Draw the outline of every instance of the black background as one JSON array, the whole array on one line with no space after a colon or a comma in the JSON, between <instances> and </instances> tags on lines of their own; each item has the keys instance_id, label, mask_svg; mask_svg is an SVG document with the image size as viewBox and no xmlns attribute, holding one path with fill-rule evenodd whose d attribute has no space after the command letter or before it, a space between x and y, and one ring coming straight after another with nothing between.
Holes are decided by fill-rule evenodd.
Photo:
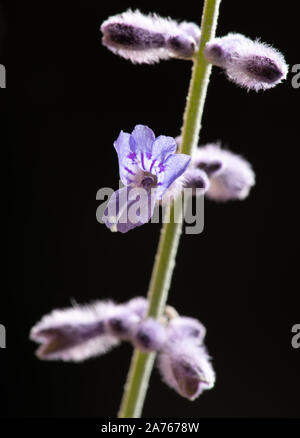
<instances>
[{"instance_id":1,"label":"black background","mask_svg":"<svg viewBox=\"0 0 300 438\"><path fill-rule=\"evenodd\" d=\"M137 66L112 54L101 45L100 25L104 19L129 7L156 12L163 16L200 22L202 1L169 2L155 1L106 2L87 0L82 2L18 2L11 11L3 7L0 62L7 66L7 89L0 92L7 100L5 111L8 115L10 177L5 192L9 192L9 281L1 296L0 321L7 329L7 348L0 350L2 415L10 417L112 417L116 415L131 356L131 347L125 344L105 356L79 364L40 362L34 356L35 345L27 339L31 326L52 309L69 306L71 298L81 303L110 297L120 302L146 292L159 235L160 225L149 224L123 235L111 233L95 219L97 189L104 187L118 188L117 157L112 145L121 129L129 133L137 123L147 124L156 134L179 135L192 64L182 61L166 61L154 66ZM199 318L207 328L207 343L217 375L216 387L193 402L183 399L161 382L157 370L153 372L144 410L145 417L299 417L299 351L291 347L291 326L300 322L298 275L292 264L296 257L298 228L292 225L298 207L297 152L299 145L299 90L291 86L292 73L284 83L264 93L247 92L229 82L220 70L214 69L210 83L201 132L201 145L218 139L252 163L257 175L257 184L246 201L219 204L207 201L205 205L205 228L202 234L182 237L169 300L181 313ZM235 30L253 38L259 37L283 52L289 65L300 64L299 31L296 22L296 10L279 2L262 2L257 0L243 2L223 1L220 13L218 36Z\"/></svg>"}]
</instances>

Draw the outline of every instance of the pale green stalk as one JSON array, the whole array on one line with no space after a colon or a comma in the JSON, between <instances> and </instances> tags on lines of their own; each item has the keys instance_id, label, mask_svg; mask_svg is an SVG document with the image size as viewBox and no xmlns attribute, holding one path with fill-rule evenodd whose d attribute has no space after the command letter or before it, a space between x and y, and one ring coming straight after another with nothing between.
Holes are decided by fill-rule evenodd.
<instances>
[{"instance_id":1,"label":"pale green stalk","mask_svg":"<svg viewBox=\"0 0 300 438\"><path fill-rule=\"evenodd\" d=\"M216 29L219 10L221 0L205 0L201 25L201 36L199 48L194 57L192 74L183 123L182 134L181 153L191 154L198 143L203 111L211 70L211 66L204 57L203 51L206 43L214 38ZM148 316L156 318L160 317L165 307L175 264L175 260L182 228L182 221L174 221L174 203L170 208L170 221L163 226L153 269L147 297L149 301L149 307ZM136 418L140 417L144 402L155 357L154 353L142 353L136 349L133 354L122 401L118 417L123 418Z\"/></svg>"}]
</instances>

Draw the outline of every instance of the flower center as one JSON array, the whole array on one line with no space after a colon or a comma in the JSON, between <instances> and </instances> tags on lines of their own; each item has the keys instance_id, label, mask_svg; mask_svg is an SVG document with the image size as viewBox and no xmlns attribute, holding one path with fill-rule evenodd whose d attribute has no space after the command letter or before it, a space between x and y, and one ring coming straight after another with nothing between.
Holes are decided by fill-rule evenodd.
<instances>
[{"instance_id":1,"label":"flower center","mask_svg":"<svg viewBox=\"0 0 300 438\"><path fill-rule=\"evenodd\" d=\"M157 183L157 177L154 175L148 172L144 172L141 182L141 186L146 190L151 190L151 188L156 187Z\"/></svg>"}]
</instances>

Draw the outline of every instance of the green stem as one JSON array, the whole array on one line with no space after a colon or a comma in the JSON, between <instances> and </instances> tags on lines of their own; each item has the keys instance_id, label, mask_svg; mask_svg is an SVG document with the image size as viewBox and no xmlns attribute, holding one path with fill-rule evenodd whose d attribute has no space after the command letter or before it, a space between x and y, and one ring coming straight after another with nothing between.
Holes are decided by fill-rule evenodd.
<instances>
[{"instance_id":1,"label":"green stem","mask_svg":"<svg viewBox=\"0 0 300 438\"><path fill-rule=\"evenodd\" d=\"M183 122L181 152L191 155L198 142L204 105L211 71L211 66L204 57L203 51L206 43L214 38L216 29L219 10L221 0L205 0L201 25L201 36L198 50L194 57L193 69ZM175 259L182 230L182 218L174 220L175 204L170 207L170 221L163 226L151 278L148 294L149 305L148 316L159 318L165 307L175 264ZM145 354L136 349L133 354L122 401L118 417L123 418L136 418L140 417L149 383L155 357L155 353Z\"/></svg>"}]
</instances>

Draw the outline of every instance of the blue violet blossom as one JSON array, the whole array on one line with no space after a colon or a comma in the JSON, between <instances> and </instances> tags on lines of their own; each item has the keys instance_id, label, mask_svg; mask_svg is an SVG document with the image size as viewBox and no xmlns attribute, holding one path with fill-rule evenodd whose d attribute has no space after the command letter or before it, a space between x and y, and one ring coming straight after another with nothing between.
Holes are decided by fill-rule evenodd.
<instances>
[{"instance_id":1,"label":"blue violet blossom","mask_svg":"<svg viewBox=\"0 0 300 438\"><path fill-rule=\"evenodd\" d=\"M153 214L156 201L161 200L166 191L175 180L182 175L190 163L191 158L188 155L176 153L177 146L176 141L173 137L161 135L156 138L153 132L149 127L142 125L136 125L131 134L121 131L114 145L118 155L120 179L125 186L114 192L110 198L103 216L102 220L111 231L117 231L124 233L149 221Z\"/></svg>"}]
</instances>

